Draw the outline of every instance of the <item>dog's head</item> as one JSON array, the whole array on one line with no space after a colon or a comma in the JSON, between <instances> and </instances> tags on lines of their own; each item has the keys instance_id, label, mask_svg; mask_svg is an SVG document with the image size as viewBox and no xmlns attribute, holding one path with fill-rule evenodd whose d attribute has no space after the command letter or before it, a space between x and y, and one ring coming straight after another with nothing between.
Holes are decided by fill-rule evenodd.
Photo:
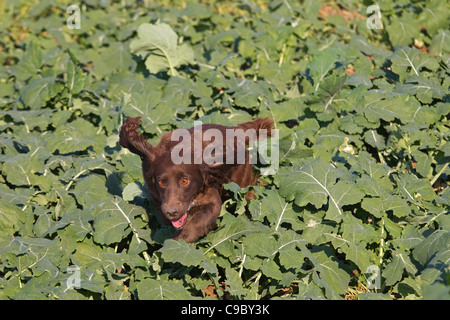
<instances>
[{"instance_id":1,"label":"dog's head","mask_svg":"<svg viewBox=\"0 0 450 320\"><path fill-rule=\"evenodd\" d=\"M137 133L137 129L139 125L140 117L136 118L128 118L125 122L121 129L119 142L121 146L127 148L132 152L141 156L144 179L151 198L160 205L161 213L171 222L174 227L179 228L183 227L187 219L189 211L195 204L195 198L201 191L205 187L217 186L222 183L227 182L231 166L224 164L207 164L201 161L195 161L193 153L188 155L190 159L189 164L181 163L174 163L174 153L172 152L175 146L179 145L179 141L171 141L171 133L164 135L157 146L150 145L144 136ZM178 156L183 157L183 151L187 149L182 149L181 153L177 153Z\"/></svg>"},{"instance_id":2,"label":"dog's head","mask_svg":"<svg viewBox=\"0 0 450 320\"><path fill-rule=\"evenodd\" d=\"M173 163L170 156L170 152L167 152L162 155L154 159L151 163L151 183L154 185L161 203L161 211L174 227L181 228L186 221L190 209L195 205L194 200L205 184L204 178L199 165L190 164L181 164L177 165Z\"/></svg>"}]
</instances>

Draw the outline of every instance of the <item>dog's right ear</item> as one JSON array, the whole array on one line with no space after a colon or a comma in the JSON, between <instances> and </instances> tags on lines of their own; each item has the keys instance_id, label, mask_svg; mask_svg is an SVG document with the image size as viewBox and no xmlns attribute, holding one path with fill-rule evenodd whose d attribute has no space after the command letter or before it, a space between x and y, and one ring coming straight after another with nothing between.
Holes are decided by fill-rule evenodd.
<instances>
[{"instance_id":1,"label":"dog's right ear","mask_svg":"<svg viewBox=\"0 0 450 320\"><path fill-rule=\"evenodd\" d=\"M133 153L138 154L143 161L146 158L151 159L153 147L149 144L147 140L143 135L137 132L138 125L139 127L141 117L135 117L133 118L127 118L124 124L122 125L119 136L119 144L123 147L129 149Z\"/></svg>"}]
</instances>

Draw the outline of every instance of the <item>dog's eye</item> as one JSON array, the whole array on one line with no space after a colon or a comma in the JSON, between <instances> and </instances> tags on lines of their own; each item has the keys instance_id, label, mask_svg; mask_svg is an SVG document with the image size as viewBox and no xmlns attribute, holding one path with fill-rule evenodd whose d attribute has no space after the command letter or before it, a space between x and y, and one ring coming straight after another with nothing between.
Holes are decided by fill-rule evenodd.
<instances>
[{"instance_id":1,"label":"dog's eye","mask_svg":"<svg viewBox=\"0 0 450 320\"><path fill-rule=\"evenodd\" d=\"M162 180L159 180L158 183L161 187L165 187L166 186L166 182Z\"/></svg>"},{"instance_id":2,"label":"dog's eye","mask_svg":"<svg viewBox=\"0 0 450 320\"><path fill-rule=\"evenodd\" d=\"M182 185L186 185L189 184L190 180L186 178L182 178L180 181Z\"/></svg>"}]
</instances>

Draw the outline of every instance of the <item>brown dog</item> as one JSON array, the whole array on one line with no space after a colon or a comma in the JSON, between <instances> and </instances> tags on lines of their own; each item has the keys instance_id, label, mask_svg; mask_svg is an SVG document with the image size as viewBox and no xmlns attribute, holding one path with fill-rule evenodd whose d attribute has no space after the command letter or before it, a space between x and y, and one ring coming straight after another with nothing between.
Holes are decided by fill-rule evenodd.
<instances>
[{"instance_id":1,"label":"brown dog","mask_svg":"<svg viewBox=\"0 0 450 320\"><path fill-rule=\"evenodd\" d=\"M269 118L258 119L233 127L211 124L206 124L194 127L188 130L180 129L164 134L159 144L155 146L150 145L143 135L136 131L140 122L140 117L127 119L120 130L120 145L141 157L143 174L147 190L152 200L158 209L164 222L178 229L174 239L183 239L187 242L193 242L216 227L216 220L219 216L222 202L220 191L223 184L232 181L243 187L256 183L257 177L254 173L247 148L252 136L257 139L263 137L260 133L265 131L270 137L273 120ZM227 135L230 131L240 133L236 139Z\"/></svg>"}]
</instances>

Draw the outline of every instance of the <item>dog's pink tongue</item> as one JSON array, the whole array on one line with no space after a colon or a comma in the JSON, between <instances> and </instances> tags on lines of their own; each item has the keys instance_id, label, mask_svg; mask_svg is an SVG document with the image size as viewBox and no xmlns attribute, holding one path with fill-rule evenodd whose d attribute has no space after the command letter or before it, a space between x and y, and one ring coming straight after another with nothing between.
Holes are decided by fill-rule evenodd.
<instances>
[{"instance_id":1,"label":"dog's pink tongue","mask_svg":"<svg viewBox=\"0 0 450 320\"><path fill-rule=\"evenodd\" d=\"M178 219L171 220L171 222L175 228L181 228L185 223L187 219L187 214L188 216L187 211L185 214Z\"/></svg>"}]
</instances>

